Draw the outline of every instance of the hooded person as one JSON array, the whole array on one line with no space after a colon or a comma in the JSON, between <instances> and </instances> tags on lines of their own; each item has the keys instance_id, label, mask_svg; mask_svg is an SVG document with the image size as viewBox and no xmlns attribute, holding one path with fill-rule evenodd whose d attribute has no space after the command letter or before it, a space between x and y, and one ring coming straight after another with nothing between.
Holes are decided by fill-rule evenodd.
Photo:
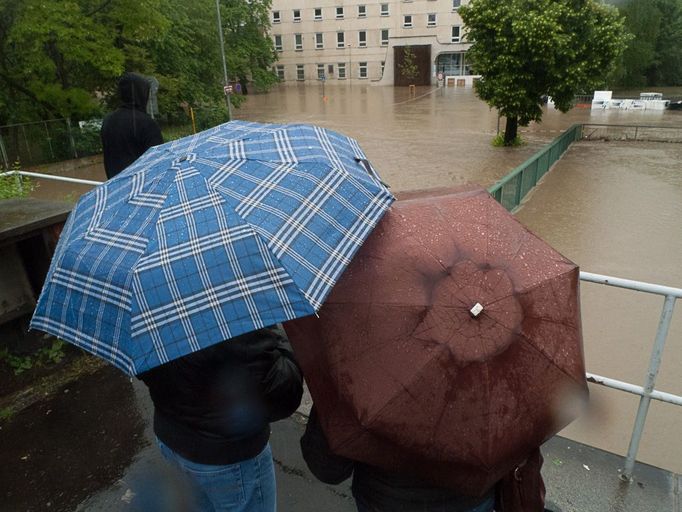
<instances>
[{"instance_id":1,"label":"hooded person","mask_svg":"<svg viewBox=\"0 0 682 512\"><path fill-rule=\"evenodd\" d=\"M132 163L150 147L164 143L159 126L146 112L146 107L150 92L150 83L143 77L134 73L125 73L118 82L118 93L122 104L117 110L107 115L103 122L101 130L105 171L108 179L114 177Z\"/></svg>"}]
</instances>

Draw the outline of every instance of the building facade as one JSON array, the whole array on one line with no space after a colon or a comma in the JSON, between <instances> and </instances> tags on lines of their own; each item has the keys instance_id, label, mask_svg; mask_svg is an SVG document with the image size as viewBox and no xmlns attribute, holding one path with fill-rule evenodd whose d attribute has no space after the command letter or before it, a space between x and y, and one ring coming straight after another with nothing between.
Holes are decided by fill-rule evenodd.
<instances>
[{"instance_id":1,"label":"building facade","mask_svg":"<svg viewBox=\"0 0 682 512\"><path fill-rule=\"evenodd\" d=\"M447 84L470 85L473 79L466 58L466 52L470 45L464 39L464 28L458 9L465 0L273 0L271 14L271 35L279 58L273 69L284 82L310 82L324 79L329 85L362 81L388 85L401 82L406 59L421 69L415 85L435 84L440 74Z\"/></svg>"}]
</instances>

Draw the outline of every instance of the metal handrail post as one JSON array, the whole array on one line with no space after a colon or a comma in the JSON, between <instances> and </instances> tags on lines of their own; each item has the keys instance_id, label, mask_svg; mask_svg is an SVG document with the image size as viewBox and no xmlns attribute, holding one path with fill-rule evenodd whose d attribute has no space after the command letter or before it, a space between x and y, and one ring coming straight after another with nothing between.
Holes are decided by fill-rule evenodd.
<instances>
[{"instance_id":1,"label":"metal handrail post","mask_svg":"<svg viewBox=\"0 0 682 512\"><path fill-rule=\"evenodd\" d=\"M10 166L3 139L1 132L0 135L0 156L3 160L5 169L9 169L11 167Z\"/></svg>"},{"instance_id":2,"label":"metal handrail post","mask_svg":"<svg viewBox=\"0 0 682 512\"><path fill-rule=\"evenodd\" d=\"M670 325L676 297L672 295L666 295L658 327L655 341L650 360L649 366L643 391L643 395L640 400L632 435L626 459L625 468L620 478L629 482L632 477L636 457L643 431L651 399L651 393L653 392L657 375L661 364L662 354L664 348Z\"/></svg>"},{"instance_id":3,"label":"metal handrail post","mask_svg":"<svg viewBox=\"0 0 682 512\"><path fill-rule=\"evenodd\" d=\"M74 158L78 158L78 155L73 135L71 122L70 117L66 118L67 129L71 147L74 157Z\"/></svg>"}]
</instances>

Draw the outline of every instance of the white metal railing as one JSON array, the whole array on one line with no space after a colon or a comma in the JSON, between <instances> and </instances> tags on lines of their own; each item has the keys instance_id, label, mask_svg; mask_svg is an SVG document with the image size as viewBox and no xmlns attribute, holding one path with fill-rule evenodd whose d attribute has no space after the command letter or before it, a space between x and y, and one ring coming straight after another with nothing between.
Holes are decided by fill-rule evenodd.
<instances>
[{"instance_id":1,"label":"white metal railing","mask_svg":"<svg viewBox=\"0 0 682 512\"><path fill-rule=\"evenodd\" d=\"M17 175L43 179L49 179L57 181L61 181L80 184L97 186L103 182L98 181L75 178L60 176L51 175L47 174L24 171L9 171L7 172L0 173L0 177L4 176L13 175Z\"/></svg>"},{"instance_id":2,"label":"white metal railing","mask_svg":"<svg viewBox=\"0 0 682 512\"><path fill-rule=\"evenodd\" d=\"M640 396L640 401L626 458L625 467L620 476L623 480L631 481L637 453L643 432L648 410L652 399L676 405L682 405L682 396L667 393L655 389L655 383L661 363L663 349L665 345L676 300L682 297L682 289L581 271L579 278L583 281L665 296L664 302L645 380L644 386L640 386L598 375L587 372L586 377L589 382ZM90 185L98 185L103 182L21 171L0 172L0 176L15 174L32 177Z\"/></svg>"},{"instance_id":3,"label":"white metal railing","mask_svg":"<svg viewBox=\"0 0 682 512\"><path fill-rule=\"evenodd\" d=\"M664 302L645 380L643 387L596 375L587 373L588 381L608 387L640 395L640 400L627 455L624 469L620 477L627 481L631 480L636 458L651 400L654 399L677 405L682 405L682 397L659 391L654 389L656 380L661 363L663 350L668 334L675 302L678 298L682 298L682 289L585 272L580 272L580 279L584 281L623 288L643 292L661 295L665 297Z\"/></svg>"}]
</instances>

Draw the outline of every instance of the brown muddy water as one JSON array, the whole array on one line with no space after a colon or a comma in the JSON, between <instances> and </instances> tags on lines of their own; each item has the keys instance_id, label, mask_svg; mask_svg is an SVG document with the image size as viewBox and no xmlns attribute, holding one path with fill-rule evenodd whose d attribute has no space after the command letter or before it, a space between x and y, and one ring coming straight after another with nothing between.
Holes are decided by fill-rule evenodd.
<instances>
[{"instance_id":1,"label":"brown muddy water","mask_svg":"<svg viewBox=\"0 0 682 512\"><path fill-rule=\"evenodd\" d=\"M586 271L682 288L682 143L663 143L582 141L574 144L535 190L516 215L519 220ZM664 297L589 283L581 283L581 299L586 363L589 372L643 386ZM637 396L591 385L591 401L588 413L561 433L567 437L620 454L626 455L639 400ZM679 441L682 408L653 400L638 454L637 460L682 473L682 445ZM682 310L678 301L655 388L682 396L682 382L679 377L682 364Z\"/></svg>"},{"instance_id":2,"label":"brown muddy water","mask_svg":"<svg viewBox=\"0 0 682 512\"><path fill-rule=\"evenodd\" d=\"M489 144L497 129L497 114L477 98L469 88L419 89L412 98L406 88L355 86L327 86L323 94L318 86L282 86L266 95L251 95L234 116L239 119L263 122L306 122L328 127L356 138L384 179L396 191L455 185L470 182L490 186L573 123L633 124L682 128L682 113L601 111L577 108L564 115L548 107L542 122L520 130L527 144L518 148L494 148ZM518 218L562 253L579 264L582 270L682 288L682 144L627 142L581 142L573 146L518 212ZM663 301L661 297L586 283L581 285L587 371L636 384L642 385ZM623 455L627 450L638 401L636 396L591 386L591 411L564 431L562 435ZM678 442L682 413L679 407L653 402L637 459L682 474L682 443ZM682 314L678 303L657 386L660 390L682 395L679 369L682 365ZM89 179L104 180L101 159L93 158L59 169L50 166L39 171ZM75 198L91 187L42 181L35 195L54 199Z\"/></svg>"}]
</instances>

